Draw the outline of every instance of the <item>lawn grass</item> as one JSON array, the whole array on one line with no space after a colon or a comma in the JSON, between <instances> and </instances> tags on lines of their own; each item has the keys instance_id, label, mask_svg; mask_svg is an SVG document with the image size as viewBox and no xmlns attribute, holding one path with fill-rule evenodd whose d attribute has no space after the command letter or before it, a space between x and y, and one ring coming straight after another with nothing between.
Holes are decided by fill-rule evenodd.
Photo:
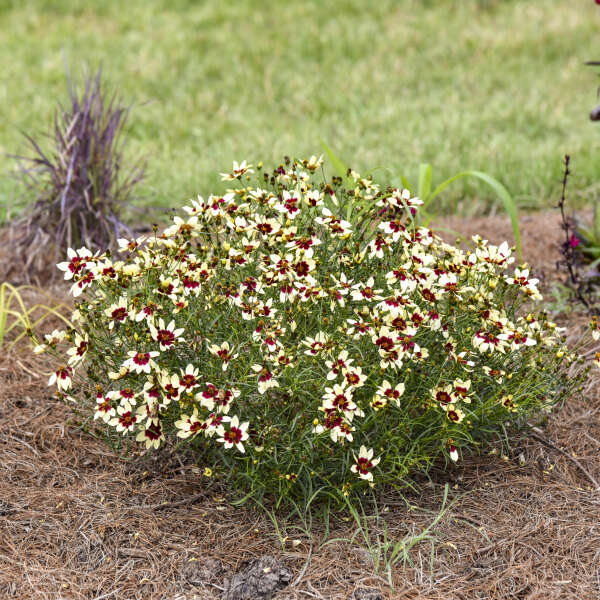
<instances>
[{"instance_id":1,"label":"lawn grass","mask_svg":"<svg viewBox=\"0 0 600 600\"><path fill-rule=\"evenodd\" d=\"M107 82L135 105L130 122L130 155L148 157L148 177L142 189L145 205L178 206L191 197L223 188L216 173L229 169L232 159L279 161L284 154L304 156L321 152L318 139L322 138L348 163L360 171L382 166L414 178L420 161L432 162L436 181L467 168L489 171L507 186L521 206L546 206L557 199L563 154L569 151L573 158L572 190L591 198L598 190L596 152L600 142L600 130L587 117L596 100L597 75L583 61L600 58L596 42L600 11L593 1L575 3L571 0L379 0L370 4L357 0L262 2L255 0L216 2L128 0L0 0L0 55L4 69L0 89L0 153L22 153L26 147L19 131L39 132L48 127L57 101L66 98L65 61L79 79L85 64L92 70L102 65ZM459 205L466 214L482 209L491 200L491 192L475 181L453 185L443 196L447 209ZM7 175L13 162L3 155L0 161L0 202L13 207L19 189Z\"/></svg>"}]
</instances>

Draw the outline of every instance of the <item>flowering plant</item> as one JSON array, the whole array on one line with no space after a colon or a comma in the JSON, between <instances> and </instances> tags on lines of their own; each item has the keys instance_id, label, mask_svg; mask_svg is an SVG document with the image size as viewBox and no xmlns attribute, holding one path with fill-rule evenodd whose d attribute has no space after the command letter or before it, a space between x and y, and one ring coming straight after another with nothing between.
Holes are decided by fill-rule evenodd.
<instances>
[{"instance_id":1,"label":"flowering plant","mask_svg":"<svg viewBox=\"0 0 600 600\"><path fill-rule=\"evenodd\" d=\"M526 265L508 270L514 260L507 243L495 248L476 235L470 253L443 242L432 230L416 225L414 215L422 202L405 190L382 187L350 170L353 189L343 188L340 178L324 179L319 158L307 160L288 160L270 173L259 171L258 186L246 186L254 169L243 161L222 178L240 184L222 196L194 199L164 232L133 240L120 240L121 255L93 254L84 248L69 251L69 260L59 264L78 299L68 358L52 377L60 395L86 406L106 428L155 448L174 438L197 449L204 465L232 478L247 495L308 498L315 490L348 492L381 484L404 485L414 470L426 468L441 454L456 462L462 452L536 412L559 403L582 381L577 356L566 348L560 328L528 307L541 297ZM372 206L374 219L353 223L352 203ZM63 344L59 335L39 344L38 351Z\"/></svg>"}]
</instances>

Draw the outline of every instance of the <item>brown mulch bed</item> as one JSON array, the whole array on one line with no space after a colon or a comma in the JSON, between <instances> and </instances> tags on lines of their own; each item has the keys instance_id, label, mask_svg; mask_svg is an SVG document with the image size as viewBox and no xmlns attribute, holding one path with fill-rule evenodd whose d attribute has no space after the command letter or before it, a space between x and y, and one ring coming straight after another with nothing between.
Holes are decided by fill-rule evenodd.
<instances>
[{"instance_id":1,"label":"brown mulch bed","mask_svg":"<svg viewBox=\"0 0 600 600\"><path fill-rule=\"evenodd\" d=\"M561 411L551 415L536 439L527 436L513 442L509 456L490 455L468 458L446 472L436 468L419 493L386 497L381 508L391 536L396 539L420 533L439 512L445 484L454 503L434 530L435 542L425 541L411 549L412 565L399 563L391 572L394 589L389 587L387 574L376 575L371 557L357 544L338 542L319 548L322 532L319 525L313 525L313 539L289 527L283 548L268 517L251 509L231 507L218 484L202 476L192 461L167 449L130 460L120 459L98 439L78 428L72 410L56 401L46 385L50 362L22 352L0 358L0 598L46 599L221 599L229 579L253 559L271 555L292 573L291 582L274 596L276 600L317 598L332 599L516 599L539 600L600 598L600 494L589 478L600 481L600 377L590 380L585 395L571 399ZM553 276L559 230L555 214L523 217L524 254L548 279ZM466 234L477 231L494 242L510 237L510 227L501 217L468 221L449 220L442 224ZM350 537L355 530L354 524L340 519L333 522L330 538Z\"/></svg>"}]
</instances>

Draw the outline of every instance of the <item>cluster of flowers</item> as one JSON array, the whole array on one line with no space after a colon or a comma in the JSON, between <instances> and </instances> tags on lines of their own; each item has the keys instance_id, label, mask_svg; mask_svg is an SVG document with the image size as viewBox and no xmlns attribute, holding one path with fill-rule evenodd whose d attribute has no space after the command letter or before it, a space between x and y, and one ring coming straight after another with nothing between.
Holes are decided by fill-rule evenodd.
<instances>
[{"instance_id":1,"label":"cluster of flowers","mask_svg":"<svg viewBox=\"0 0 600 600\"><path fill-rule=\"evenodd\" d=\"M240 182L238 189L192 201L164 232L132 240L119 240L121 255L93 254L85 248L68 251L68 261L59 264L79 301L73 318L78 331L51 333L35 350L44 351L70 341L66 363L49 379L62 395L80 403L86 390L97 420L156 449L172 434L222 456L235 451L240 474L291 484L303 475L346 489L362 482L396 481L416 466L427 465L441 452L457 461L460 449L507 422L562 400L579 381L564 374L577 357L565 348L559 327L522 307L542 298L526 264L509 271L514 259L507 243L494 247L476 235L472 252L448 244L412 219L422 202L407 190L384 188L350 170L345 186L339 177L327 182L321 175L321 159L287 161L269 174L259 169L259 186L247 187L253 165L235 163L232 173L223 174L223 180ZM358 219L352 208L361 205L370 209Z\"/></svg>"}]
</instances>

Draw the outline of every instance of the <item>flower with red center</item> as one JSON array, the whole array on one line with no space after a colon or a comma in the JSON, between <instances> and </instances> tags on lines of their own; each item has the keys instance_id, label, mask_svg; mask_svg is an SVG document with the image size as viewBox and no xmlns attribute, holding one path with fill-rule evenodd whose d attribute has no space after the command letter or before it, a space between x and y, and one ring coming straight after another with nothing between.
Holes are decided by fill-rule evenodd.
<instances>
[{"instance_id":1,"label":"flower with red center","mask_svg":"<svg viewBox=\"0 0 600 600\"><path fill-rule=\"evenodd\" d=\"M355 464L351 466L351 471L357 474L360 478L371 482L373 479L372 469L379 464L380 460L379 458L373 459L374 452L373 449L368 449L363 445L361 445L358 457L355 454Z\"/></svg>"},{"instance_id":2,"label":"flower with red center","mask_svg":"<svg viewBox=\"0 0 600 600\"><path fill-rule=\"evenodd\" d=\"M116 271L112 265L108 266L105 266L100 272L103 277L107 278L112 279L116 278Z\"/></svg>"},{"instance_id":3,"label":"flower with red center","mask_svg":"<svg viewBox=\"0 0 600 600\"><path fill-rule=\"evenodd\" d=\"M161 396L161 387L150 378L144 385L143 389L143 393L145 401L151 403L156 403Z\"/></svg>"},{"instance_id":4,"label":"flower with red center","mask_svg":"<svg viewBox=\"0 0 600 600\"><path fill-rule=\"evenodd\" d=\"M437 297L435 293L428 288L424 288L419 291L426 301L433 303L437 301Z\"/></svg>"},{"instance_id":5,"label":"flower with red center","mask_svg":"<svg viewBox=\"0 0 600 600\"><path fill-rule=\"evenodd\" d=\"M129 311L128 302L126 297L120 297L117 303L110 306L103 311L105 315L110 318L109 328L111 331L116 323L122 323L125 319L129 317Z\"/></svg>"},{"instance_id":6,"label":"flower with red center","mask_svg":"<svg viewBox=\"0 0 600 600\"><path fill-rule=\"evenodd\" d=\"M536 345L536 341L528 336L523 332L518 330L516 330L509 333L503 334L498 334L498 339L507 341L512 342L513 348L517 348L522 345L527 346L531 346Z\"/></svg>"},{"instance_id":7,"label":"flower with red center","mask_svg":"<svg viewBox=\"0 0 600 600\"><path fill-rule=\"evenodd\" d=\"M161 424L158 420L152 420L145 428L140 431L136 437L136 441L145 443L146 448L152 447L157 450L164 439L164 436Z\"/></svg>"},{"instance_id":8,"label":"flower with red center","mask_svg":"<svg viewBox=\"0 0 600 600\"><path fill-rule=\"evenodd\" d=\"M345 367L342 372L345 380L348 386L352 388L357 388L362 386L368 377L362 373L362 367Z\"/></svg>"},{"instance_id":9,"label":"flower with red center","mask_svg":"<svg viewBox=\"0 0 600 600\"><path fill-rule=\"evenodd\" d=\"M68 361L70 365L74 365L83 360L88 349L89 343L89 339L87 334L81 335L79 333L75 333L74 346L68 349L67 353L70 357Z\"/></svg>"},{"instance_id":10,"label":"flower with red center","mask_svg":"<svg viewBox=\"0 0 600 600\"><path fill-rule=\"evenodd\" d=\"M239 452L243 453L246 451L242 443L249 438L247 431L250 422L245 422L240 424L237 415L232 418L227 417L223 417L223 422L229 422L229 428L225 429L222 425L217 432L220 437L216 441L223 443L225 448L229 449L235 446Z\"/></svg>"},{"instance_id":11,"label":"flower with red center","mask_svg":"<svg viewBox=\"0 0 600 600\"><path fill-rule=\"evenodd\" d=\"M156 364L152 359L160 355L158 351L143 352L129 351L127 353L129 358L123 362L123 366L137 374L144 373L150 374L151 369L157 369Z\"/></svg>"},{"instance_id":12,"label":"flower with red center","mask_svg":"<svg viewBox=\"0 0 600 600\"><path fill-rule=\"evenodd\" d=\"M396 406L400 407L400 397L404 394L405 388L405 384L401 382L394 387L385 379L378 388L374 397L370 405L376 410L385 406L389 401L393 402Z\"/></svg>"},{"instance_id":13,"label":"flower with red center","mask_svg":"<svg viewBox=\"0 0 600 600\"><path fill-rule=\"evenodd\" d=\"M277 309L273 309L272 306L273 299L271 298L265 303L258 303L255 310L258 316L267 317L273 317L277 311Z\"/></svg>"},{"instance_id":14,"label":"flower with red center","mask_svg":"<svg viewBox=\"0 0 600 600\"><path fill-rule=\"evenodd\" d=\"M370 300L383 300L379 295L382 291L381 289L373 289L375 282L374 278L370 277L366 283L358 283L353 286L352 285L351 298L356 301Z\"/></svg>"},{"instance_id":15,"label":"flower with red center","mask_svg":"<svg viewBox=\"0 0 600 600\"><path fill-rule=\"evenodd\" d=\"M291 241L286 244L286 248L297 248L297 255L302 253L305 258L312 258L314 251L313 245L314 246L321 244L321 242L318 238L314 237L304 237Z\"/></svg>"},{"instance_id":16,"label":"flower with red center","mask_svg":"<svg viewBox=\"0 0 600 600\"><path fill-rule=\"evenodd\" d=\"M249 291L256 291L258 283L256 279L253 277L246 277L242 283L243 286Z\"/></svg>"},{"instance_id":17,"label":"flower with red center","mask_svg":"<svg viewBox=\"0 0 600 600\"><path fill-rule=\"evenodd\" d=\"M161 308L160 306L150 300L141 310L135 313L132 313L131 318L138 322L146 319L148 323L153 323L153 316L157 310Z\"/></svg>"},{"instance_id":18,"label":"flower with red center","mask_svg":"<svg viewBox=\"0 0 600 600\"><path fill-rule=\"evenodd\" d=\"M315 338L307 337L302 343L303 345L308 346L309 349L305 351L305 355L314 356L318 355L321 350L323 350L328 340L328 336L323 332L321 331L316 334Z\"/></svg>"},{"instance_id":19,"label":"flower with red center","mask_svg":"<svg viewBox=\"0 0 600 600\"><path fill-rule=\"evenodd\" d=\"M506 334L501 334L502 338L491 332L487 332L480 330L475 335L472 342L474 348L478 349L480 353L491 352L495 350L505 353L505 347L507 346L506 339Z\"/></svg>"},{"instance_id":20,"label":"flower with red center","mask_svg":"<svg viewBox=\"0 0 600 600\"><path fill-rule=\"evenodd\" d=\"M338 374L342 372L342 370L350 365L353 361L353 359L348 359L348 352L345 350L343 350L335 361L325 361L326 366L328 367L329 371L327 375L327 380L332 380L337 378Z\"/></svg>"},{"instance_id":21,"label":"flower with red center","mask_svg":"<svg viewBox=\"0 0 600 600\"><path fill-rule=\"evenodd\" d=\"M513 400L513 395L511 394L507 394L509 395L503 395L500 399L500 403L511 412L516 412L516 404Z\"/></svg>"},{"instance_id":22,"label":"flower with red center","mask_svg":"<svg viewBox=\"0 0 600 600\"><path fill-rule=\"evenodd\" d=\"M464 412L452 404L448 404L443 406L443 407L446 412L447 417L450 421L455 423L459 423L463 420L465 416Z\"/></svg>"},{"instance_id":23,"label":"flower with red center","mask_svg":"<svg viewBox=\"0 0 600 600\"><path fill-rule=\"evenodd\" d=\"M96 399L96 410L94 415L94 419L102 419L106 424L116 413L116 412L109 398L104 397L101 392L98 392Z\"/></svg>"},{"instance_id":24,"label":"flower with red center","mask_svg":"<svg viewBox=\"0 0 600 600\"><path fill-rule=\"evenodd\" d=\"M250 367L258 376L258 384L257 388L260 395L264 394L268 390L272 388L279 387L278 381L273 377L273 373L270 371L268 367L259 364L255 364Z\"/></svg>"},{"instance_id":25,"label":"flower with red center","mask_svg":"<svg viewBox=\"0 0 600 600\"><path fill-rule=\"evenodd\" d=\"M200 290L200 282L186 275L183 279L183 288L186 293L199 292Z\"/></svg>"},{"instance_id":26,"label":"flower with red center","mask_svg":"<svg viewBox=\"0 0 600 600\"><path fill-rule=\"evenodd\" d=\"M221 173L221 177L222 181L232 181L236 179L240 179L246 173L254 173L254 170L252 169L252 165L246 163L245 160L240 163L233 161L233 169L232 173Z\"/></svg>"},{"instance_id":27,"label":"flower with red center","mask_svg":"<svg viewBox=\"0 0 600 600\"><path fill-rule=\"evenodd\" d=\"M392 351L395 346L394 340L390 337L385 335L381 335L375 339L374 343L379 347L381 351L388 352Z\"/></svg>"},{"instance_id":28,"label":"flower with red center","mask_svg":"<svg viewBox=\"0 0 600 600\"><path fill-rule=\"evenodd\" d=\"M117 407L117 416L110 420L109 424L115 427L118 432L123 432L124 436L129 431L131 431L137 421L137 416L133 413L131 405L127 402Z\"/></svg>"},{"instance_id":29,"label":"flower with red center","mask_svg":"<svg viewBox=\"0 0 600 600\"><path fill-rule=\"evenodd\" d=\"M198 368L194 368L193 364L187 364L185 371L181 371L182 375L179 381L180 385L186 389L186 391L190 392L199 385L199 381L198 376L199 372Z\"/></svg>"},{"instance_id":30,"label":"flower with red center","mask_svg":"<svg viewBox=\"0 0 600 600\"><path fill-rule=\"evenodd\" d=\"M387 221L380 223L378 227L391 237L393 242L397 242L401 237L406 228L399 219L392 219L394 220Z\"/></svg>"},{"instance_id":31,"label":"flower with red center","mask_svg":"<svg viewBox=\"0 0 600 600\"><path fill-rule=\"evenodd\" d=\"M86 272L88 273L83 273L71 287L71 292L74 297L80 296L83 292L95 279L95 275L90 271Z\"/></svg>"},{"instance_id":32,"label":"flower with red center","mask_svg":"<svg viewBox=\"0 0 600 600\"><path fill-rule=\"evenodd\" d=\"M136 392L131 388L124 388L120 390L119 389L118 395L119 394L121 401L121 402L128 401L132 404L136 404L135 403Z\"/></svg>"},{"instance_id":33,"label":"flower with red center","mask_svg":"<svg viewBox=\"0 0 600 600\"><path fill-rule=\"evenodd\" d=\"M498 384L502 383L505 375L506 375L505 371L498 369L491 368L484 365L482 368L485 373L490 377L494 379Z\"/></svg>"},{"instance_id":34,"label":"flower with red center","mask_svg":"<svg viewBox=\"0 0 600 600\"><path fill-rule=\"evenodd\" d=\"M435 388L431 393L435 401L442 405L447 405L452 404L455 400L452 394L453 390L452 386L448 385L449 386Z\"/></svg>"},{"instance_id":35,"label":"flower with red center","mask_svg":"<svg viewBox=\"0 0 600 600\"><path fill-rule=\"evenodd\" d=\"M191 416L184 414L181 415L179 420L175 422L175 427L181 431L177 431L177 436L184 439L190 437L194 437L202 431L206 431L208 424L198 418L198 411L195 407Z\"/></svg>"},{"instance_id":36,"label":"flower with red center","mask_svg":"<svg viewBox=\"0 0 600 600\"><path fill-rule=\"evenodd\" d=\"M139 248L141 244L143 244L146 240L145 236L141 236L133 240L130 240L123 238L117 240L119 248L119 252L124 252L126 251L133 252Z\"/></svg>"},{"instance_id":37,"label":"flower with red center","mask_svg":"<svg viewBox=\"0 0 600 600\"><path fill-rule=\"evenodd\" d=\"M80 274L92 257L91 252L84 247L83 247L76 251L70 248L67 251L67 255L70 261L59 263L57 266L60 270L65 271L64 280L71 280L74 276Z\"/></svg>"},{"instance_id":38,"label":"flower with red center","mask_svg":"<svg viewBox=\"0 0 600 600\"><path fill-rule=\"evenodd\" d=\"M238 353L233 353L228 342L226 341L219 346L215 344L209 345L209 352L214 355L218 357L222 362L222 369L223 371L227 370L230 361L231 361L238 357Z\"/></svg>"},{"instance_id":39,"label":"flower with red center","mask_svg":"<svg viewBox=\"0 0 600 600\"><path fill-rule=\"evenodd\" d=\"M299 212L298 202L298 198L293 195L288 191L284 191L279 202L275 204L274 208L280 212L285 213L286 217L290 219L294 219Z\"/></svg>"},{"instance_id":40,"label":"flower with red center","mask_svg":"<svg viewBox=\"0 0 600 600\"><path fill-rule=\"evenodd\" d=\"M355 415L360 416L364 415L363 411L353 402L352 398L353 392L352 388L346 388L345 385L334 384L333 388L326 387L323 396L324 401L320 409L327 413L334 411L344 414L347 419L351 421Z\"/></svg>"},{"instance_id":41,"label":"flower with red center","mask_svg":"<svg viewBox=\"0 0 600 600\"><path fill-rule=\"evenodd\" d=\"M293 269L299 278L303 278L311 272L312 268L311 263L306 260L301 260L293 265Z\"/></svg>"},{"instance_id":42,"label":"flower with red center","mask_svg":"<svg viewBox=\"0 0 600 600\"><path fill-rule=\"evenodd\" d=\"M233 388L230 390L222 389L218 390L215 400L217 407L217 411L222 414L227 414L230 410L233 399L240 396L240 392L237 388Z\"/></svg>"},{"instance_id":43,"label":"flower with red center","mask_svg":"<svg viewBox=\"0 0 600 600\"><path fill-rule=\"evenodd\" d=\"M464 381L457 378L454 382L454 388L453 395L457 398L466 403L470 403L471 401L469 397L470 393L471 381L469 380Z\"/></svg>"},{"instance_id":44,"label":"flower with red center","mask_svg":"<svg viewBox=\"0 0 600 600\"><path fill-rule=\"evenodd\" d=\"M180 337L184 330L183 328L176 329L174 320L171 320L168 325L165 325L164 321L161 317L158 322L158 328L151 323L149 323L149 327L152 338L159 343L160 350L163 351L173 347L177 341L181 342L186 341Z\"/></svg>"},{"instance_id":45,"label":"flower with red center","mask_svg":"<svg viewBox=\"0 0 600 600\"><path fill-rule=\"evenodd\" d=\"M50 376L48 384L50 386L55 384L59 391L67 391L71 386L72 381L73 369L69 366L61 366Z\"/></svg>"}]
</instances>

